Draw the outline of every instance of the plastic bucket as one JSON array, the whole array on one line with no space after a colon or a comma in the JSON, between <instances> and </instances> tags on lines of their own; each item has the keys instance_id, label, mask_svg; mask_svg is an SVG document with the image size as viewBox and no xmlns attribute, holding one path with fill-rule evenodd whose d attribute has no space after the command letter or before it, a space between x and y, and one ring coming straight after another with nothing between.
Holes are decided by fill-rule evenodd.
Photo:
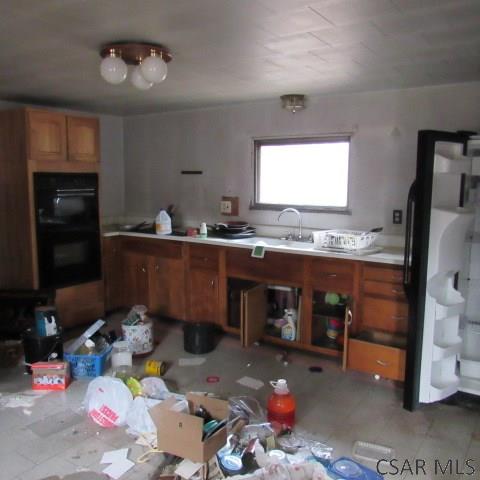
<instances>
[{"instance_id":1,"label":"plastic bucket","mask_svg":"<svg viewBox=\"0 0 480 480\"><path fill-rule=\"evenodd\" d=\"M196 323L188 323L184 325L184 350L189 353L196 354L205 354L215 349L215 343L214 339L215 335L215 325L211 323L206 323L198 322Z\"/></svg>"},{"instance_id":2,"label":"plastic bucket","mask_svg":"<svg viewBox=\"0 0 480 480\"><path fill-rule=\"evenodd\" d=\"M56 335L40 336L32 329L27 329L23 335L23 343L25 359L25 365L27 373L31 373L30 364L41 361L47 361L54 357L57 361L63 359L63 343L61 329Z\"/></svg>"}]
</instances>

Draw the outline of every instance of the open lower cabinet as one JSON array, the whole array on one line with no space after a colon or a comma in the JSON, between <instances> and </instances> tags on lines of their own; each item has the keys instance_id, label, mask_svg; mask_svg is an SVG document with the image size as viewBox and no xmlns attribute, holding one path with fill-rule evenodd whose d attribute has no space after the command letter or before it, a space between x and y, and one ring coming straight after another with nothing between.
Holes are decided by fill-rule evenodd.
<instances>
[{"instance_id":1,"label":"open lower cabinet","mask_svg":"<svg viewBox=\"0 0 480 480\"><path fill-rule=\"evenodd\" d=\"M331 292L313 292L311 305L306 310L303 306L305 300L302 289L283 285L271 285L250 281L230 278L228 282L228 326L240 334L242 347L249 347L262 339L286 347L301 348L320 353L342 358L343 367L346 368L349 330L352 322L351 297Z\"/></svg>"}]
</instances>

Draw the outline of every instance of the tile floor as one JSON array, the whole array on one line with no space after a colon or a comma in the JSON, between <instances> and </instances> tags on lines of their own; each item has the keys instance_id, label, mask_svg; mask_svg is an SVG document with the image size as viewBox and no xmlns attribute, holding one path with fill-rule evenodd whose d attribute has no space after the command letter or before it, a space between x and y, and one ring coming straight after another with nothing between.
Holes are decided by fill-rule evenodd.
<instances>
[{"instance_id":1,"label":"tile floor","mask_svg":"<svg viewBox=\"0 0 480 480\"><path fill-rule=\"evenodd\" d=\"M425 461L425 474L411 475L406 471L385 477L396 479L410 478L441 479L465 478L480 479L480 411L476 405L464 407L440 404L424 407L412 414L401 408L401 390L388 381L375 381L371 376L352 372L343 373L337 362L326 358L291 351L287 367L277 359L280 349L264 345L242 351L237 338L224 336L215 350L206 356L207 360L202 366L180 368L176 359L191 356L183 351L183 335L180 326L158 323L159 344L152 357L172 364L165 377L172 390L183 392L192 391L208 391L227 397L233 395L253 395L264 405L271 390L267 381L285 377L297 400L297 427L334 446L336 456L351 455L353 443L357 440L369 441L395 448L399 468L407 460L413 467L416 459ZM0 424L2 431L0 438L0 480L37 480L56 475L76 474L69 478L100 479L103 467L99 462L104 451L130 446L129 459L134 460L144 452L122 428L108 430L102 429L89 420L81 408L88 381L76 381L64 392L51 392L37 400L32 408L4 408L1 397L30 388L31 377L23 374L22 367L8 369L0 369ZM125 480L157 478L163 459L163 455L155 455L146 463L137 465L121 478ZM265 381L265 386L256 392L235 382L242 376L249 376ZM475 474L462 476L454 470L457 459L462 470L466 459L474 460ZM444 463L452 458L453 472L444 474L434 472L435 458ZM310 373L307 368L312 365L322 365L323 373ZM220 383L208 384L205 378L210 375L219 375ZM46 427L46 417L52 424L51 428Z\"/></svg>"}]
</instances>

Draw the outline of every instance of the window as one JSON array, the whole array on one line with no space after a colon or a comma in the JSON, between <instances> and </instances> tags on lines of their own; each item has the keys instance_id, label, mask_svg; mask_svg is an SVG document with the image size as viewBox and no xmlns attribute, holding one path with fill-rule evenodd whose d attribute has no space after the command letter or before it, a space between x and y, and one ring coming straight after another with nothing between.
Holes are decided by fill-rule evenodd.
<instances>
[{"instance_id":1,"label":"window","mask_svg":"<svg viewBox=\"0 0 480 480\"><path fill-rule=\"evenodd\" d=\"M254 139L255 185L255 204L252 208L280 209L286 206L295 206L302 209L311 210L325 210L346 211L348 206L348 181L350 136L332 136L325 137L270 139Z\"/></svg>"}]
</instances>

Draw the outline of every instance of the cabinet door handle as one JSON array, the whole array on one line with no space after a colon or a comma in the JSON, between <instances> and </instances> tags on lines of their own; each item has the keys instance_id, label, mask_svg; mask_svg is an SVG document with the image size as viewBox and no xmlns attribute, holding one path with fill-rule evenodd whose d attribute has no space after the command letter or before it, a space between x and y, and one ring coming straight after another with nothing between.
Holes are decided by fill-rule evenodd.
<instances>
[{"instance_id":1,"label":"cabinet door handle","mask_svg":"<svg viewBox=\"0 0 480 480\"><path fill-rule=\"evenodd\" d=\"M146 269L143 265L141 268L141 271L144 273L146 273Z\"/></svg>"},{"instance_id":2,"label":"cabinet door handle","mask_svg":"<svg viewBox=\"0 0 480 480\"><path fill-rule=\"evenodd\" d=\"M159 272L160 268L159 265L155 265L155 272Z\"/></svg>"},{"instance_id":3,"label":"cabinet door handle","mask_svg":"<svg viewBox=\"0 0 480 480\"><path fill-rule=\"evenodd\" d=\"M387 362L380 360L376 360L376 363L381 366L386 367L389 365L388 362Z\"/></svg>"},{"instance_id":4,"label":"cabinet door handle","mask_svg":"<svg viewBox=\"0 0 480 480\"><path fill-rule=\"evenodd\" d=\"M405 316L391 316L391 319L394 320L407 320L407 317Z\"/></svg>"},{"instance_id":5,"label":"cabinet door handle","mask_svg":"<svg viewBox=\"0 0 480 480\"><path fill-rule=\"evenodd\" d=\"M210 283L211 287L214 287L215 285L215 281L213 278Z\"/></svg>"},{"instance_id":6,"label":"cabinet door handle","mask_svg":"<svg viewBox=\"0 0 480 480\"><path fill-rule=\"evenodd\" d=\"M333 278L337 277L337 274L335 273L331 273L327 274L328 279L329 278Z\"/></svg>"},{"instance_id":7,"label":"cabinet door handle","mask_svg":"<svg viewBox=\"0 0 480 480\"><path fill-rule=\"evenodd\" d=\"M401 294L402 292L402 290L396 289L392 289L391 292L395 294Z\"/></svg>"}]
</instances>

